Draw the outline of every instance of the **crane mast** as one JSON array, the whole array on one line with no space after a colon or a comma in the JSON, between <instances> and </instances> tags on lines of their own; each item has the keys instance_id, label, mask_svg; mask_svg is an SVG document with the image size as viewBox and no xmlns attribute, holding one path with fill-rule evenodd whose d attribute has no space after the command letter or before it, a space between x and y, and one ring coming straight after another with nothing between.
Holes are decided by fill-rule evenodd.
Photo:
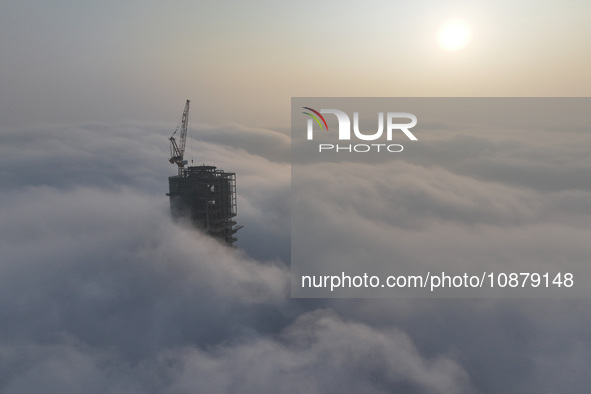
<instances>
[{"instance_id":1,"label":"crane mast","mask_svg":"<svg viewBox=\"0 0 591 394\"><path fill-rule=\"evenodd\" d=\"M184 169L184 165L188 163L184 158L184 154L187 135L189 118L189 114L190 100L186 100L186 102L182 116L180 125L177 127L170 138L170 143L171 157L168 161L172 164L177 164L178 168L178 175L183 177ZM178 145L175 136L175 135L180 128L179 142Z\"/></svg>"}]
</instances>

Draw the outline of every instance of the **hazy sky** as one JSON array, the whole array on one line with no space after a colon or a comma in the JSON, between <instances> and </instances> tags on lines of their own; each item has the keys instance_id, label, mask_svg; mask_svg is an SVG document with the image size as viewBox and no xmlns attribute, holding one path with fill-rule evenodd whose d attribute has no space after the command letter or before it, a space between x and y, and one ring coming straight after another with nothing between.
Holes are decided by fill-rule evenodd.
<instances>
[{"instance_id":1,"label":"hazy sky","mask_svg":"<svg viewBox=\"0 0 591 394\"><path fill-rule=\"evenodd\" d=\"M261 1L101 1L32 1L4 2L0 19L0 48L2 55L0 102L0 125L17 125L25 122L106 121L169 121L187 97L193 100L195 118L212 122L233 121L263 126L288 125L290 96L588 96L591 89L591 50L589 45L591 4L581 0L529 1L397 1L315 1L291 2ZM439 28L451 19L463 19L473 31L469 45L458 52L445 52L438 47L436 37Z\"/></svg>"}]
</instances>

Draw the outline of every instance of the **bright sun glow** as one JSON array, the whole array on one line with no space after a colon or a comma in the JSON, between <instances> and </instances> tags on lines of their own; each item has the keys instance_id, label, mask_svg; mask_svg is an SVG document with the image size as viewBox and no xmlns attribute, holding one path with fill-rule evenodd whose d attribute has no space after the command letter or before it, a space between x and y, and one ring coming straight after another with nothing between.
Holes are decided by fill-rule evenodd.
<instances>
[{"instance_id":1,"label":"bright sun glow","mask_svg":"<svg viewBox=\"0 0 591 394\"><path fill-rule=\"evenodd\" d=\"M446 50L457 50L463 48L468 42L470 38L470 30L468 25L462 21L455 20L447 23L439 30L438 37L439 45Z\"/></svg>"}]
</instances>

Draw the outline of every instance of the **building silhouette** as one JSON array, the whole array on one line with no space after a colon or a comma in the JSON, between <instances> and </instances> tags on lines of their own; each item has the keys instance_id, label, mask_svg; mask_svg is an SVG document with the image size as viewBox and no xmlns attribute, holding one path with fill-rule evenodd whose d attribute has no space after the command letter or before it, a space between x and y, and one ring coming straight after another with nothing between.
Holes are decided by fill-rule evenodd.
<instances>
[{"instance_id":1,"label":"building silhouette","mask_svg":"<svg viewBox=\"0 0 591 394\"><path fill-rule=\"evenodd\" d=\"M190 100L187 100L180 124L170 138L171 157L169 162L178 166L178 175L169 177L169 192L171 213L174 219L184 218L189 220L191 224L228 246L232 246L236 239L235 234L243 226L237 226L235 219L237 213L236 200L236 177L235 173L226 172L213 166L206 165L185 167L184 152L188 128ZM180 128L179 143L174 137Z\"/></svg>"}]
</instances>

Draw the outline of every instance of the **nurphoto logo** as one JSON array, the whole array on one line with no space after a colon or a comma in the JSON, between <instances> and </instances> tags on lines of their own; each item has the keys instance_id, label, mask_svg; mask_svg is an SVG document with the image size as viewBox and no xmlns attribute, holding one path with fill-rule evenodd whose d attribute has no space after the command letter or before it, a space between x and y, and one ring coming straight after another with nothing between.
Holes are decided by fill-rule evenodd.
<instances>
[{"instance_id":1,"label":"nurphoto logo","mask_svg":"<svg viewBox=\"0 0 591 394\"><path fill-rule=\"evenodd\" d=\"M328 125L323 114L332 114L336 116L338 123L338 141L351 141L351 124L350 117L343 111L335 109L322 109L318 111L309 107L301 107L307 111L302 113L310 117L307 121L307 140L314 140L314 121L322 131L329 131ZM414 114L403 112L388 112L386 116L386 137L387 141L392 141L392 137L395 131L401 131L412 141L418 141L414 134L409 130L417 124L417 118ZM385 144L381 143L365 144L345 145L321 143L319 146L319 152L328 151L341 152L341 151L362 153L366 152L375 151L402 152L403 146L399 144ZM378 112L378 130L370 133L361 131L359 125L359 112L353 112L353 133L356 139L364 141L374 141L382 137L384 130L384 112ZM404 119L408 120L403 123L399 121Z\"/></svg>"}]
</instances>

